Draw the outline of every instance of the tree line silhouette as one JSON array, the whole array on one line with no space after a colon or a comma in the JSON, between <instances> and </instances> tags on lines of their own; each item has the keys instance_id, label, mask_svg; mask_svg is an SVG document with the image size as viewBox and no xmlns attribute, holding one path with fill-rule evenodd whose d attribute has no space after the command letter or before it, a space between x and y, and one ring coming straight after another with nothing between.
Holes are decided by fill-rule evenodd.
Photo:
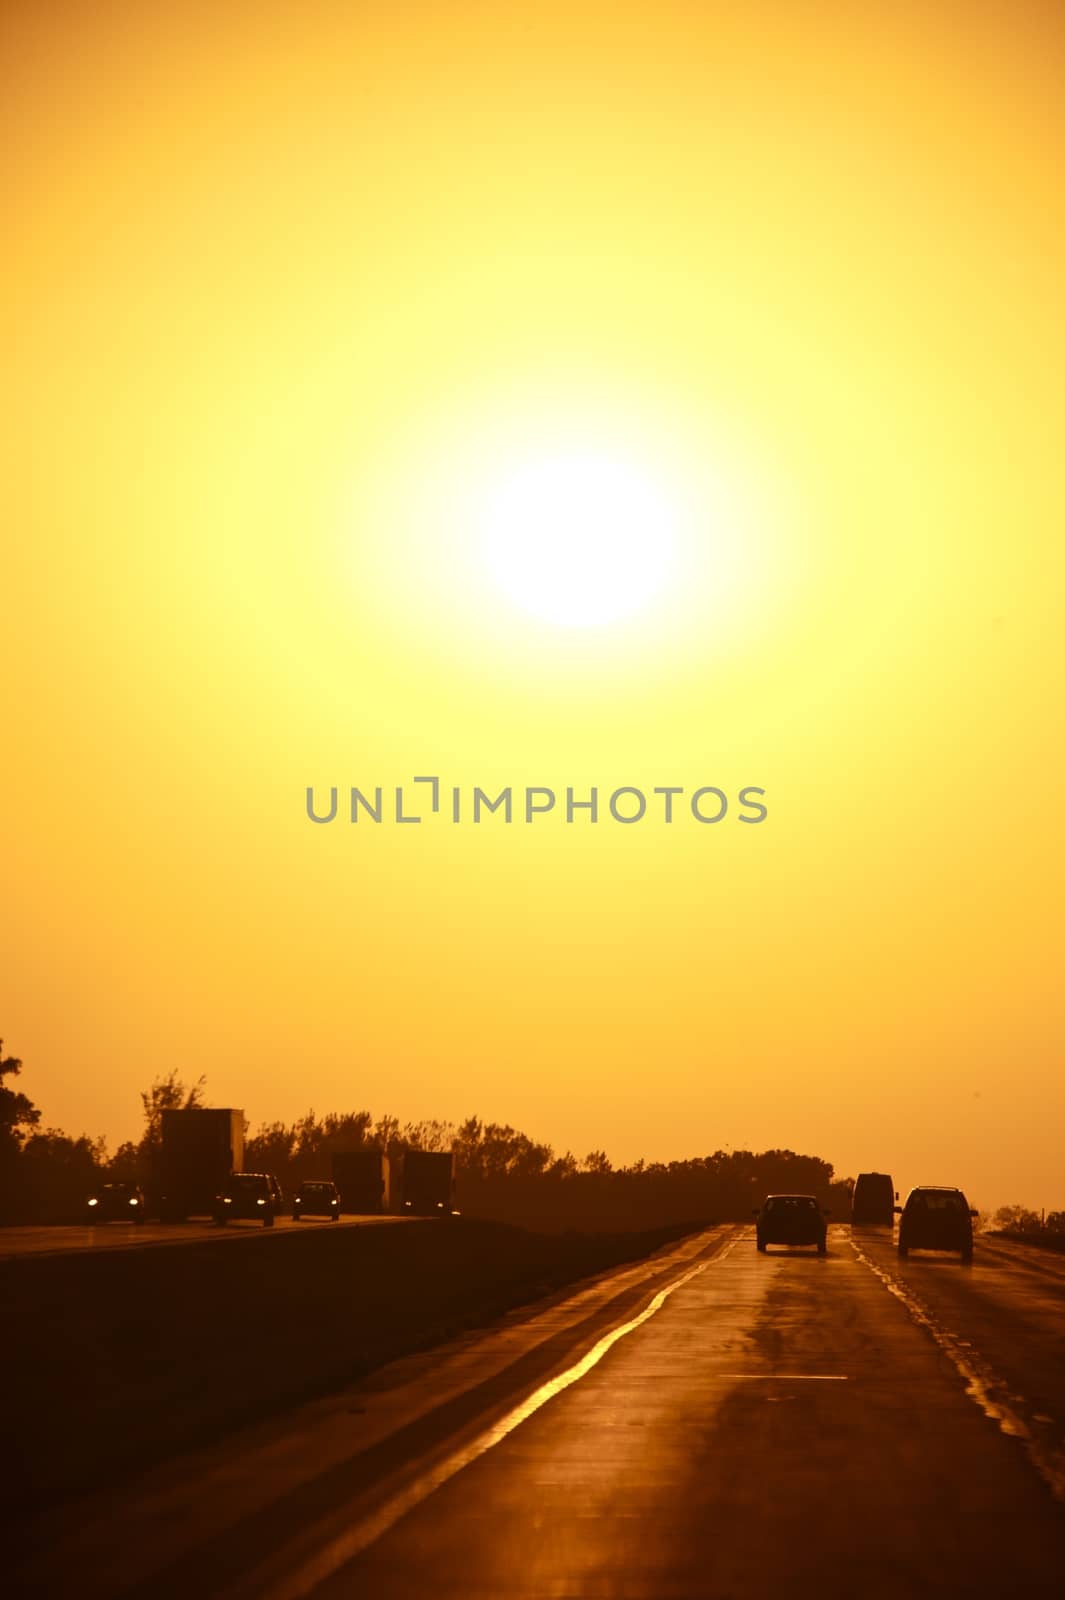
<instances>
[{"instance_id":1,"label":"tree line silhouette","mask_svg":"<svg viewBox=\"0 0 1065 1600\"><path fill-rule=\"evenodd\" d=\"M458 1206L465 1215L491 1218L537 1229L653 1227L681 1221L744 1220L767 1191L811 1192L841 1217L848 1214L851 1180L836 1180L829 1162L787 1150L724 1150L681 1161L614 1166L604 1151L596 1149L579 1159L571 1152L559 1153L510 1126L471 1117L459 1124L435 1120L409 1122L360 1110L265 1124L246 1139L244 1169L273 1172L288 1193L309 1178L330 1176L332 1153L359 1148L379 1148L393 1159L410 1149L454 1151ZM140 1139L123 1143L110 1155L103 1140L39 1128L40 1114L25 1095L0 1086L0 1220L59 1222L80 1217L86 1195L104 1182L137 1182L151 1200L158 1183L163 1110L205 1105L205 1079L188 1085L173 1071L155 1080L141 1095L144 1128ZM19 1073L22 1063L0 1051L0 1082Z\"/></svg>"},{"instance_id":2,"label":"tree line silhouette","mask_svg":"<svg viewBox=\"0 0 1065 1600\"><path fill-rule=\"evenodd\" d=\"M848 1219L852 1178L837 1179L829 1162L785 1150L722 1150L686 1160L615 1167L601 1149L579 1158L532 1139L513 1127L472 1117L458 1125L438 1120L407 1122L363 1110L317 1117L312 1110L294 1123L266 1123L246 1140L244 1169L274 1172L288 1193L308 1178L329 1177L333 1151L375 1147L394 1157L409 1149L454 1151L458 1204L463 1213L537 1229L645 1229L680 1222L747 1220L753 1207L769 1192L811 1192L841 1220ZM175 1070L156 1079L141 1095L144 1126L140 1139L123 1143L110 1155L103 1139L40 1128L41 1114L29 1098L4 1080L18 1078L23 1062L4 1054L0 1038L0 1222L63 1222L80 1218L86 1196L104 1182L137 1182L150 1199L158 1181L163 1110L205 1105L205 1079L186 1086ZM1065 1251L1065 1210L1041 1215L1022 1205L1001 1206L986 1222L993 1230Z\"/></svg>"},{"instance_id":3,"label":"tree line silhouette","mask_svg":"<svg viewBox=\"0 0 1065 1600\"><path fill-rule=\"evenodd\" d=\"M996 1232L1026 1243L1034 1243L1065 1253L1065 1210L1055 1210L1045 1213L1038 1213L1022 1205L1014 1204L1001 1207L991 1217L990 1226Z\"/></svg>"}]
</instances>

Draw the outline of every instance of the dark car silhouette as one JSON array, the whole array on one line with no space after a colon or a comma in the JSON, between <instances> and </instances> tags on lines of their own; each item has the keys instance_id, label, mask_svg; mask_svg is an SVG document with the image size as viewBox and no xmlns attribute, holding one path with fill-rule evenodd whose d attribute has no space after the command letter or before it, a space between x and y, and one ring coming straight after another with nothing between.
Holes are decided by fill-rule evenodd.
<instances>
[{"instance_id":1,"label":"dark car silhouette","mask_svg":"<svg viewBox=\"0 0 1065 1600\"><path fill-rule=\"evenodd\" d=\"M912 1248L958 1252L963 1262L970 1263L973 1255L972 1217L977 1214L969 1205L963 1191L953 1187L919 1186L911 1191L901 1212L897 1248L900 1257L906 1257Z\"/></svg>"},{"instance_id":2,"label":"dark car silhouette","mask_svg":"<svg viewBox=\"0 0 1065 1600\"><path fill-rule=\"evenodd\" d=\"M825 1254L827 1247L827 1211L823 1211L814 1195L778 1194L767 1196L761 1207L755 1209L757 1249L764 1252L769 1243L793 1246L815 1244L819 1254Z\"/></svg>"},{"instance_id":3,"label":"dark car silhouette","mask_svg":"<svg viewBox=\"0 0 1065 1600\"><path fill-rule=\"evenodd\" d=\"M214 1217L218 1225L224 1225L233 1220L248 1220L261 1221L265 1227L273 1227L275 1219L275 1201L269 1175L252 1173L232 1174L216 1199Z\"/></svg>"},{"instance_id":4,"label":"dark car silhouette","mask_svg":"<svg viewBox=\"0 0 1065 1600\"><path fill-rule=\"evenodd\" d=\"M340 1198L338 1188L330 1181L311 1181L299 1185L293 1199L292 1218L298 1222L303 1215L328 1216L334 1222L339 1221L340 1211Z\"/></svg>"},{"instance_id":5,"label":"dark car silhouette","mask_svg":"<svg viewBox=\"0 0 1065 1600\"><path fill-rule=\"evenodd\" d=\"M111 1184L103 1186L87 1199L85 1207L85 1220L92 1225L107 1221L123 1221L141 1224L145 1221L145 1205L143 1193L135 1184Z\"/></svg>"}]
</instances>

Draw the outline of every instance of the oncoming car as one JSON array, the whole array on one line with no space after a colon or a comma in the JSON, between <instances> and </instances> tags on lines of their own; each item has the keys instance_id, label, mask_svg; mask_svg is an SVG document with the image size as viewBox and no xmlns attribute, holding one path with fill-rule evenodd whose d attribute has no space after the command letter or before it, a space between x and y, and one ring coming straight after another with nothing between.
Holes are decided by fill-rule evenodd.
<instances>
[{"instance_id":1,"label":"oncoming car","mask_svg":"<svg viewBox=\"0 0 1065 1600\"><path fill-rule=\"evenodd\" d=\"M85 1220L92 1225L107 1221L124 1221L142 1224L145 1219L145 1206L143 1193L135 1184L111 1184L103 1186L87 1199L85 1207Z\"/></svg>"},{"instance_id":2,"label":"oncoming car","mask_svg":"<svg viewBox=\"0 0 1065 1600\"><path fill-rule=\"evenodd\" d=\"M778 1194L767 1196L761 1207L755 1209L757 1249L763 1253L769 1243L794 1246L814 1244L819 1254L825 1254L827 1247L827 1211L823 1211L815 1196L799 1194Z\"/></svg>"},{"instance_id":3,"label":"oncoming car","mask_svg":"<svg viewBox=\"0 0 1065 1600\"><path fill-rule=\"evenodd\" d=\"M911 1191L901 1212L897 1248L899 1257L907 1257L911 1248L958 1252L963 1263L971 1263L973 1254L972 1218L977 1215L960 1189L951 1187L919 1186Z\"/></svg>"},{"instance_id":4,"label":"oncoming car","mask_svg":"<svg viewBox=\"0 0 1065 1600\"><path fill-rule=\"evenodd\" d=\"M248 1220L261 1221L265 1227L273 1227L275 1219L275 1203L269 1176L265 1174L247 1173L232 1174L216 1199L214 1215L216 1223L224 1225L233 1220Z\"/></svg>"},{"instance_id":5,"label":"oncoming car","mask_svg":"<svg viewBox=\"0 0 1065 1600\"><path fill-rule=\"evenodd\" d=\"M315 1216L328 1217L335 1222L339 1221L340 1213L340 1196L336 1187L331 1181L309 1181L298 1186L293 1199L292 1217L294 1221L299 1221L302 1216Z\"/></svg>"}]
</instances>

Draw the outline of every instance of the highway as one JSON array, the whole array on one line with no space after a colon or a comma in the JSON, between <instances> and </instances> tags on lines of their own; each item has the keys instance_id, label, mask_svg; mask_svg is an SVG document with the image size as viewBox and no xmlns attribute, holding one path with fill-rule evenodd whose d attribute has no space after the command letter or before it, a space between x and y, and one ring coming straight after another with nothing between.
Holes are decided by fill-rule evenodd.
<instances>
[{"instance_id":1,"label":"highway","mask_svg":"<svg viewBox=\"0 0 1065 1600\"><path fill-rule=\"evenodd\" d=\"M268 1238L276 1236L279 1231L309 1229L323 1225L337 1227L408 1222L410 1218L388 1215L343 1216L339 1224L331 1224L328 1218L306 1217L296 1224L290 1217L278 1216L273 1229L266 1229L256 1222L240 1221L219 1227L206 1220L171 1223L147 1222L140 1225L112 1222L96 1225L16 1226L0 1228L0 1261L18 1256L138 1248L159 1245L173 1245L208 1239L225 1240L254 1234Z\"/></svg>"},{"instance_id":2,"label":"highway","mask_svg":"<svg viewBox=\"0 0 1065 1600\"><path fill-rule=\"evenodd\" d=\"M39 1592L61 1592L64 1567L98 1575L78 1583L79 1596L212 1594L229 1599L404 1600L427 1593L444 1600L606 1600L913 1600L917 1597L1059 1597L1065 1590L1065 1261L978 1238L975 1265L919 1252L900 1263L887 1230L832 1226L827 1254L773 1248L759 1256L750 1227L714 1229L637 1269L622 1269L538 1312L386 1369L337 1396L147 1480L116 1509L114 1500L41 1531L52 1564L34 1574Z\"/></svg>"}]
</instances>

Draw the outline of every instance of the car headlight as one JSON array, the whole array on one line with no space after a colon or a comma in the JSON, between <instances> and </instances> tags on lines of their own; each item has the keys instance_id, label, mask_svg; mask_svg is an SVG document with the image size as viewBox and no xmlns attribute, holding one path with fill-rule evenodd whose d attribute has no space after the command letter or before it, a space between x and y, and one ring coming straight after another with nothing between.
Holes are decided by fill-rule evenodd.
<instances>
[{"instance_id":1,"label":"car headlight","mask_svg":"<svg viewBox=\"0 0 1065 1600\"><path fill-rule=\"evenodd\" d=\"M265 1199L260 1197L256 1200L257 1205L262 1206L266 1204Z\"/></svg>"},{"instance_id":2,"label":"car headlight","mask_svg":"<svg viewBox=\"0 0 1065 1600\"><path fill-rule=\"evenodd\" d=\"M90 1207L94 1207L98 1204L98 1200L94 1197L89 1199L87 1203Z\"/></svg>"},{"instance_id":3,"label":"car headlight","mask_svg":"<svg viewBox=\"0 0 1065 1600\"><path fill-rule=\"evenodd\" d=\"M232 1204L231 1197L227 1196L223 1197L223 1204Z\"/></svg>"},{"instance_id":4,"label":"car headlight","mask_svg":"<svg viewBox=\"0 0 1065 1600\"><path fill-rule=\"evenodd\" d=\"M136 1207L139 1203L136 1198L130 1198L129 1202L128 1202L130 1206Z\"/></svg>"}]
</instances>

